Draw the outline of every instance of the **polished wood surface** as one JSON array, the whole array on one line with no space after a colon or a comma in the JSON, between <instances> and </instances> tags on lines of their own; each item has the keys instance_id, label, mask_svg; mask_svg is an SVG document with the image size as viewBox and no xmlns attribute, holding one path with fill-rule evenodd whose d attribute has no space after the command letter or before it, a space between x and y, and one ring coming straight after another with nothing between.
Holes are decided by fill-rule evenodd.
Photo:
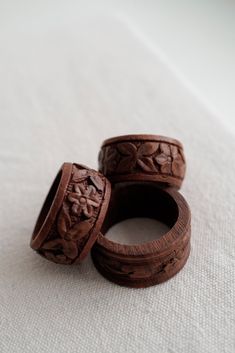
<instances>
[{"instance_id":1,"label":"polished wood surface","mask_svg":"<svg viewBox=\"0 0 235 353\"><path fill-rule=\"evenodd\" d=\"M143 182L141 183L117 183L113 189L111 199L106 217L97 240L92 249L92 258L96 267L101 274L108 279L120 285L131 287L146 287L166 281L180 271L186 262L190 252L191 217L189 207L183 196L178 193L174 188L162 189L155 184ZM114 242L103 236L112 225L125 219L133 217L145 217L154 218L168 225L171 229L162 237L153 241L134 245L127 245Z\"/></svg>"},{"instance_id":2,"label":"polished wood surface","mask_svg":"<svg viewBox=\"0 0 235 353\"><path fill-rule=\"evenodd\" d=\"M178 140L167 137L155 135L146 135L131 135L119 136L105 140L102 145L99 154L99 169L112 183L123 181L152 181L165 186L172 186L178 188L180 188L184 178L186 165L183 149L183 145Z\"/></svg>"}]
</instances>

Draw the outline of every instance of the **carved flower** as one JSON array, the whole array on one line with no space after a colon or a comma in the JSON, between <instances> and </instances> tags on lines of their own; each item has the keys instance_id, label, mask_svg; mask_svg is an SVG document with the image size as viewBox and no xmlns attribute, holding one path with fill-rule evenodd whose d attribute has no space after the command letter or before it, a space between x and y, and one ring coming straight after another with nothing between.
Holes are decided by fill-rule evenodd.
<instances>
[{"instance_id":1,"label":"carved flower","mask_svg":"<svg viewBox=\"0 0 235 353\"><path fill-rule=\"evenodd\" d=\"M166 174L171 173L171 164L172 160L170 147L169 145L165 143L161 143L160 145L160 149L161 153L156 156L155 159L157 163L161 166L161 172Z\"/></svg>"},{"instance_id":2,"label":"carved flower","mask_svg":"<svg viewBox=\"0 0 235 353\"><path fill-rule=\"evenodd\" d=\"M93 209L99 207L99 200L97 196L97 192L95 187L91 185L89 185L86 189L84 185L80 184L75 184L74 187L74 192L70 193L68 197L68 199L72 204L72 213L75 215L80 215L83 211L83 213L87 218L91 217L93 213Z\"/></svg>"},{"instance_id":3,"label":"carved flower","mask_svg":"<svg viewBox=\"0 0 235 353\"><path fill-rule=\"evenodd\" d=\"M73 223L70 216L70 208L68 204L64 203L58 216L57 223L57 229L61 238L50 240L44 243L42 247L45 257L54 262L66 264L71 262L77 258L79 254L78 249L80 244L85 241L88 234L93 226L93 222L89 219ZM72 214L79 215L83 212L86 217L88 218L92 217L93 209L99 206L99 201L96 189L94 186L90 185L86 187L81 184L74 184L74 192L69 193L68 200L72 203L71 212ZM99 180L93 178L93 183L99 184Z\"/></svg>"},{"instance_id":4,"label":"carved flower","mask_svg":"<svg viewBox=\"0 0 235 353\"><path fill-rule=\"evenodd\" d=\"M183 178L185 170L185 165L184 160L181 154L178 149L178 147L173 145L169 145L165 143L161 143L160 146L161 153L156 156L155 159L157 163L161 166L161 172L163 173L170 174L172 171L173 175Z\"/></svg>"},{"instance_id":5,"label":"carved flower","mask_svg":"<svg viewBox=\"0 0 235 353\"><path fill-rule=\"evenodd\" d=\"M128 142L126 143L120 143L117 147L120 153L124 155L119 164L117 170L119 173L132 171L136 166L140 167L141 169L147 172L152 172L157 170L153 162L152 155L156 151L158 147L158 143L146 142L138 146L132 143Z\"/></svg>"}]
</instances>

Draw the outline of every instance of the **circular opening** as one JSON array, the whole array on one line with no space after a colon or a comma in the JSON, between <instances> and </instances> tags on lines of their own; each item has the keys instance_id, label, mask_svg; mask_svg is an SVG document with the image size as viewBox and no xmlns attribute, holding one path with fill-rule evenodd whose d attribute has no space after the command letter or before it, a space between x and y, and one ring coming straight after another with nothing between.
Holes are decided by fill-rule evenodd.
<instances>
[{"instance_id":1,"label":"circular opening","mask_svg":"<svg viewBox=\"0 0 235 353\"><path fill-rule=\"evenodd\" d=\"M60 170L57 175L52 185L44 202L41 210L36 223L33 233L32 239L34 239L42 227L47 217L52 205L59 186L62 175L62 170Z\"/></svg>"},{"instance_id":2,"label":"circular opening","mask_svg":"<svg viewBox=\"0 0 235 353\"><path fill-rule=\"evenodd\" d=\"M176 203L172 197L166 192L153 184L147 183L136 184L128 183L121 183L116 185L112 193L108 211L104 222L101 231L109 239L115 242L128 245L131 244L137 244L152 241L158 239L168 232L174 225L178 218L178 208Z\"/></svg>"},{"instance_id":3,"label":"circular opening","mask_svg":"<svg viewBox=\"0 0 235 353\"><path fill-rule=\"evenodd\" d=\"M157 220L153 219L140 217L141 218L135 218L127 219L114 225L108 230L105 237L113 241L128 245L139 244L146 242L152 241L160 238L166 233L170 230L170 227L163 223Z\"/></svg>"}]
</instances>

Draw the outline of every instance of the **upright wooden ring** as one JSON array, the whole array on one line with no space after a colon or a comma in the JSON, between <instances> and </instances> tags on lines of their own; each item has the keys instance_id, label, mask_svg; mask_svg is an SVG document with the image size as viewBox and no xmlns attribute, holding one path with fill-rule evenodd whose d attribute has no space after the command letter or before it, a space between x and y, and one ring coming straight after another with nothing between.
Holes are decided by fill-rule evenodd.
<instances>
[{"instance_id":1,"label":"upright wooden ring","mask_svg":"<svg viewBox=\"0 0 235 353\"><path fill-rule=\"evenodd\" d=\"M153 183L120 183L115 185L112 194L107 214L104 221L101 231L91 251L93 262L100 273L109 280L121 285L132 287L146 287L166 281L180 271L186 262L190 252L191 219L189 206L183 197L174 188L162 189ZM148 217L157 219L163 222L169 226L170 230L160 238L153 241L135 245L126 245L117 243L110 240L103 235L114 224L128 218L134 217Z\"/></svg>"},{"instance_id":2,"label":"upright wooden ring","mask_svg":"<svg viewBox=\"0 0 235 353\"><path fill-rule=\"evenodd\" d=\"M109 182L104 176L97 172L82 165L69 163L64 163L54 181L48 194L38 218L33 233L30 244L33 249L46 258L51 261L62 264L71 264L81 262L88 253L97 238L107 210L110 197L111 187Z\"/></svg>"},{"instance_id":3,"label":"upright wooden ring","mask_svg":"<svg viewBox=\"0 0 235 353\"><path fill-rule=\"evenodd\" d=\"M178 188L180 188L185 175L185 170L186 164L182 144L177 140L167 137L155 135L128 135L124 136L120 136L108 139L103 142L99 155L99 171L107 177L111 182L132 181L150 181L157 182L166 186L172 186Z\"/></svg>"}]
</instances>

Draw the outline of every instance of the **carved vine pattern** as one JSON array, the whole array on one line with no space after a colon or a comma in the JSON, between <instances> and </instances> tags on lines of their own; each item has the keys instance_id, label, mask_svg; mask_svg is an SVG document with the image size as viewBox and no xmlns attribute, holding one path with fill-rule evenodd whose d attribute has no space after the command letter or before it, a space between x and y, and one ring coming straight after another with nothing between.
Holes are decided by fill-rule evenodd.
<instances>
[{"instance_id":1,"label":"carved vine pattern","mask_svg":"<svg viewBox=\"0 0 235 353\"><path fill-rule=\"evenodd\" d=\"M56 263L69 264L75 261L79 254L79 250L86 241L89 233L94 226L97 214L101 205L104 187L103 180L92 172L86 169L79 169L74 164L72 177L68 186L66 195L60 211L57 217L56 225L56 229L46 242L42 246L42 255Z\"/></svg>"},{"instance_id":2,"label":"carved vine pattern","mask_svg":"<svg viewBox=\"0 0 235 353\"><path fill-rule=\"evenodd\" d=\"M101 150L99 157L100 170L102 170L105 175L126 173L133 172L158 173L170 175L179 178L183 178L185 171L185 161L182 149L175 145L164 142L157 142L154 141L150 142L125 142L104 146Z\"/></svg>"},{"instance_id":3,"label":"carved vine pattern","mask_svg":"<svg viewBox=\"0 0 235 353\"><path fill-rule=\"evenodd\" d=\"M124 264L117 260L111 259L105 257L105 262L103 256L98 253L95 254L95 258L97 259L99 266L109 273L120 276L120 275L129 278L134 279L138 279L145 278L148 273L149 277L154 276L166 273L167 274L171 269L175 267L177 263L181 261L186 255L186 250L189 246L189 242L186 243L183 248L174 251L162 262L156 263L156 266L153 266L153 263L148 264L146 263L143 265L138 266L129 264Z\"/></svg>"}]
</instances>

